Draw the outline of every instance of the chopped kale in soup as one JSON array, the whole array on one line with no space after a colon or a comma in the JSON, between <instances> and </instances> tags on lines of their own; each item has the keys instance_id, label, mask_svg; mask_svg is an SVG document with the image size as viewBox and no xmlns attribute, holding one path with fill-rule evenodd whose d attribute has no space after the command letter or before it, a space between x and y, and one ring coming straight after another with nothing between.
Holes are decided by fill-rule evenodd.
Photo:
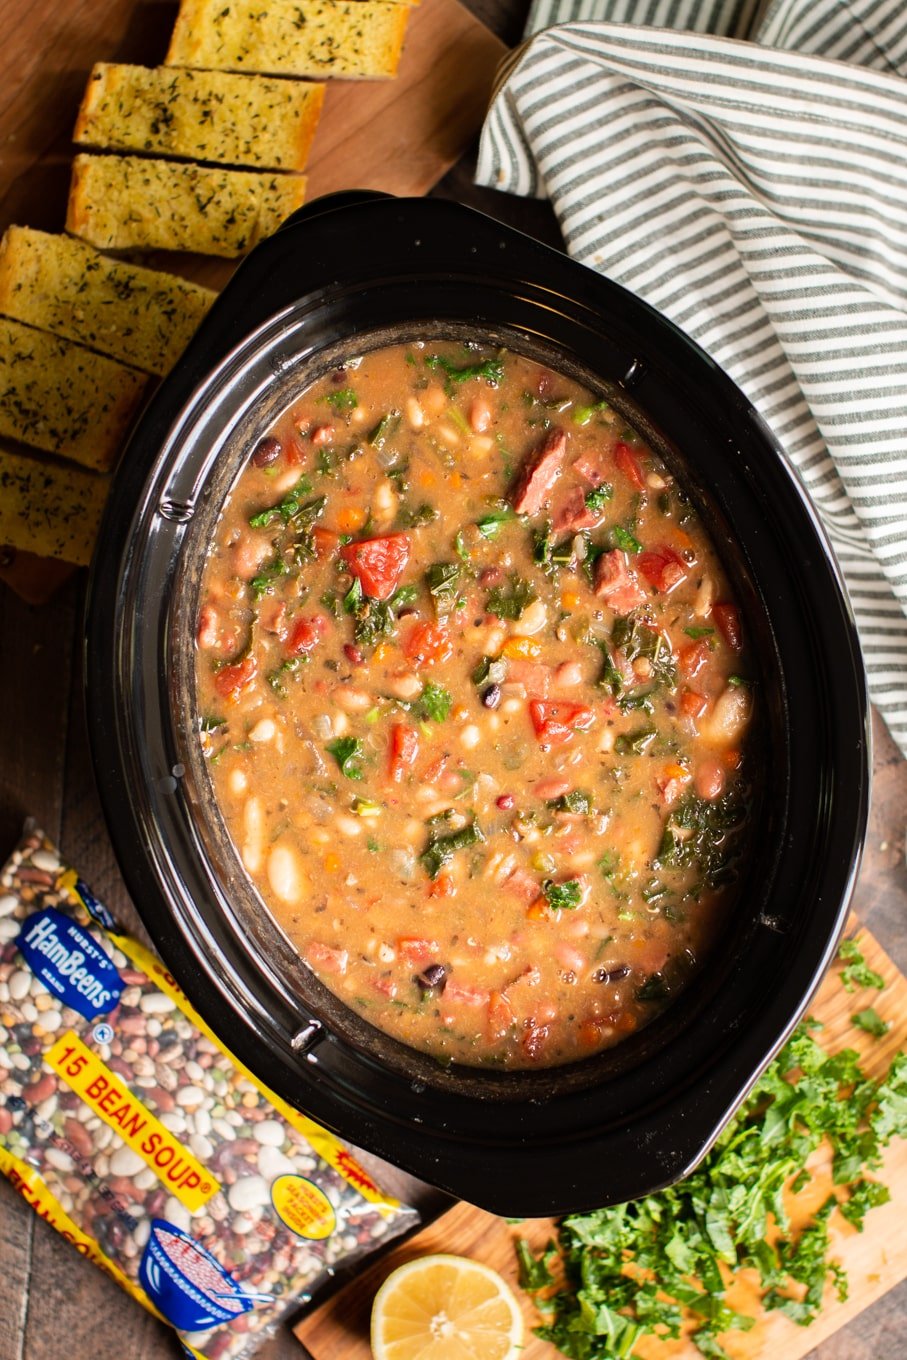
<instances>
[{"instance_id":1,"label":"chopped kale in soup","mask_svg":"<svg viewBox=\"0 0 907 1360\"><path fill-rule=\"evenodd\" d=\"M444 1061L520 1067L562 1064L614 1045L653 1018L687 985L731 908L748 811L747 733L754 707L741 617L719 558L683 488L620 412L580 384L514 352L428 340L375 350L314 382L251 450L217 527L203 579L197 639L199 731L217 801L250 879L307 964L340 999L383 1031Z\"/></svg>"}]
</instances>

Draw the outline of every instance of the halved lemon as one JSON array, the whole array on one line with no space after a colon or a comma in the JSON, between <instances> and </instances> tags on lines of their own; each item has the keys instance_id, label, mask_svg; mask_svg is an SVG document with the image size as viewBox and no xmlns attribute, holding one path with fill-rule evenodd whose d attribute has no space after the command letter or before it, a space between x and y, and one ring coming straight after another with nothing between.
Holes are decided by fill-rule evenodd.
<instances>
[{"instance_id":1,"label":"halved lemon","mask_svg":"<svg viewBox=\"0 0 907 1360\"><path fill-rule=\"evenodd\" d=\"M463 1257L439 1254L416 1258L393 1271L376 1294L372 1308L371 1343L375 1360L517 1360L524 1333L523 1317L518 1303L505 1281L491 1268Z\"/></svg>"}]
</instances>

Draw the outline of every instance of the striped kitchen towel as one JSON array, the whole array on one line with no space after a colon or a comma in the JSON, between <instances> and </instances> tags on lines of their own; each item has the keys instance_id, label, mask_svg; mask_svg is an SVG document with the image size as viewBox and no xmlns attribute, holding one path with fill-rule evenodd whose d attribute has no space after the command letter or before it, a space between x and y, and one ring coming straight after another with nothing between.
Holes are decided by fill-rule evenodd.
<instances>
[{"instance_id":1,"label":"striped kitchen towel","mask_svg":"<svg viewBox=\"0 0 907 1360\"><path fill-rule=\"evenodd\" d=\"M536 35L513 54L502 71L482 135L476 180L492 187L551 199L570 254L639 294L696 339L739 384L785 448L822 516L846 576L863 646L872 698L907 755L907 82L907 5L901 0L738 0L534 0L528 31Z\"/></svg>"}]
</instances>

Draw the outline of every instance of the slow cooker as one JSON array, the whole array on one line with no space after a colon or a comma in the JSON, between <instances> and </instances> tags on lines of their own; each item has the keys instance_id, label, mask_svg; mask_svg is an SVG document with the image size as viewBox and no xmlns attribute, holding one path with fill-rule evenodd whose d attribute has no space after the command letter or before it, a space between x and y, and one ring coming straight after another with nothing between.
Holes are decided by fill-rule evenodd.
<instances>
[{"instance_id":1,"label":"slow cooker","mask_svg":"<svg viewBox=\"0 0 907 1360\"><path fill-rule=\"evenodd\" d=\"M692 1170L803 1013L835 951L846 917L866 828L869 785L868 700L856 633L837 565L819 521L777 443L739 389L693 342L653 309L612 282L485 216L452 203L354 192L317 201L294 216L242 264L140 421L116 475L91 575L85 656L88 717L95 770L110 833L128 887L157 948L194 1005L226 1044L276 1093L335 1132L459 1197L512 1217L557 1214L629 1200L670 1183ZM192 657L200 573L223 501L245 457L278 412L314 377L351 355L396 338L470 336L492 338L614 393L693 497L731 575L758 662L760 785L749 856L731 924L697 979L661 1017L614 1049L564 1068L505 1072L437 1064L353 1015L306 968L252 890L213 804L198 740Z\"/></svg>"}]
</instances>

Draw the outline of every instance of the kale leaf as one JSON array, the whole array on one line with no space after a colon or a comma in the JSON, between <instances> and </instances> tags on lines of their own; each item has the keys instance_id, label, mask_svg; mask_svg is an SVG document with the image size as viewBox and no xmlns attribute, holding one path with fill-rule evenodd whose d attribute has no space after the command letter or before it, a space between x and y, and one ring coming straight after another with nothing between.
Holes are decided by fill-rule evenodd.
<instances>
[{"instance_id":1,"label":"kale leaf","mask_svg":"<svg viewBox=\"0 0 907 1360\"><path fill-rule=\"evenodd\" d=\"M334 758L338 765L342 774L347 778L355 780L363 779L363 773L360 762L364 749L361 739L350 737L341 737L326 745L326 749Z\"/></svg>"},{"instance_id":2,"label":"kale leaf","mask_svg":"<svg viewBox=\"0 0 907 1360\"><path fill-rule=\"evenodd\" d=\"M511 576L509 587L499 586L490 591L486 603L486 612L503 619L518 620L527 608L537 597L531 583L515 574Z\"/></svg>"},{"instance_id":3,"label":"kale leaf","mask_svg":"<svg viewBox=\"0 0 907 1360\"><path fill-rule=\"evenodd\" d=\"M431 830L426 848L420 856L420 861L432 880L436 879L444 866L450 862L456 852L484 842L485 838L478 823L474 820L456 831L446 835L439 834L437 827Z\"/></svg>"},{"instance_id":4,"label":"kale leaf","mask_svg":"<svg viewBox=\"0 0 907 1360\"><path fill-rule=\"evenodd\" d=\"M841 981L846 991L851 994L857 987L880 989L884 987L884 980L880 974L867 965L859 946L855 940L843 940L838 951L838 958L846 964L841 973Z\"/></svg>"}]
</instances>

